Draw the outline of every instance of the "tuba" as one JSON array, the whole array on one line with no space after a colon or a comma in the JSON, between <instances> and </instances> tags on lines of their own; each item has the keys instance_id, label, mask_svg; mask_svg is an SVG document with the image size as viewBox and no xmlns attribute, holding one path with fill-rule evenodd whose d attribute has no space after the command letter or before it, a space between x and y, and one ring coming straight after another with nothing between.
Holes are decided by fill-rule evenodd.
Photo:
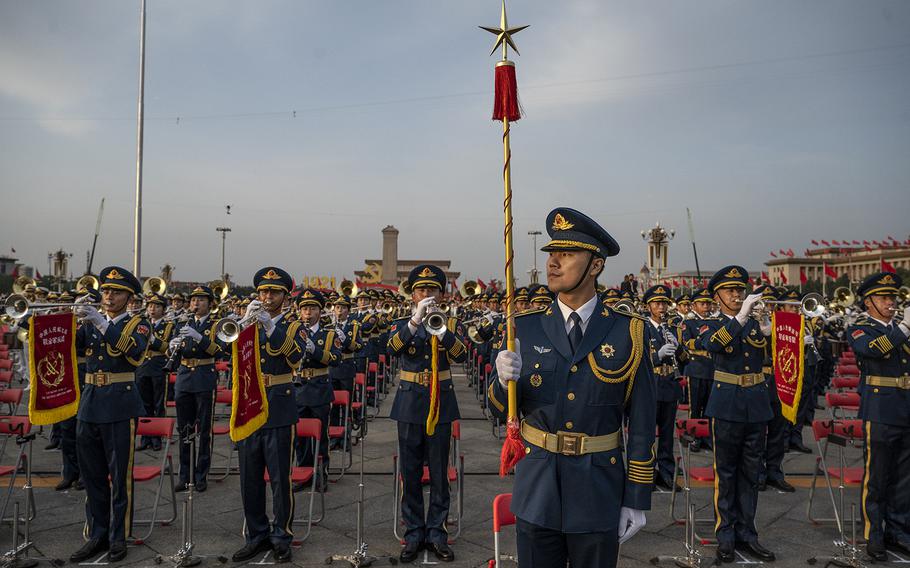
<instances>
[{"instance_id":1,"label":"tuba","mask_svg":"<svg viewBox=\"0 0 910 568\"><path fill-rule=\"evenodd\" d=\"M91 274L85 274L76 281L75 288L78 295L86 294L89 289L98 290L100 286L100 282L97 277Z\"/></svg>"},{"instance_id":2,"label":"tuba","mask_svg":"<svg viewBox=\"0 0 910 568\"><path fill-rule=\"evenodd\" d=\"M359 291L357 284L347 279L343 279L340 284L336 288L336 292L342 295L350 297L356 297Z\"/></svg>"},{"instance_id":3,"label":"tuba","mask_svg":"<svg viewBox=\"0 0 910 568\"><path fill-rule=\"evenodd\" d=\"M166 291L167 285L166 281L159 277L149 277L143 282L142 289L144 295L155 294L163 295Z\"/></svg>"},{"instance_id":4,"label":"tuba","mask_svg":"<svg viewBox=\"0 0 910 568\"><path fill-rule=\"evenodd\" d=\"M476 295L480 290L479 285L476 281L468 280L462 284L459 288L459 292L462 298L467 300L471 298Z\"/></svg>"},{"instance_id":5,"label":"tuba","mask_svg":"<svg viewBox=\"0 0 910 568\"><path fill-rule=\"evenodd\" d=\"M218 280L213 280L208 285L211 289L217 301L221 302L229 295L230 291L230 287L228 281Z\"/></svg>"},{"instance_id":6,"label":"tuba","mask_svg":"<svg viewBox=\"0 0 910 568\"><path fill-rule=\"evenodd\" d=\"M406 278L399 283L398 292L399 295L405 298L410 298L411 294L411 285Z\"/></svg>"},{"instance_id":7,"label":"tuba","mask_svg":"<svg viewBox=\"0 0 910 568\"><path fill-rule=\"evenodd\" d=\"M37 285L37 281L33 278L26 276L18 276L14 281L12 286L12 290L14 294L21 295L25 293L27 288L35 288Z\"/></svg>"}]
</instances>

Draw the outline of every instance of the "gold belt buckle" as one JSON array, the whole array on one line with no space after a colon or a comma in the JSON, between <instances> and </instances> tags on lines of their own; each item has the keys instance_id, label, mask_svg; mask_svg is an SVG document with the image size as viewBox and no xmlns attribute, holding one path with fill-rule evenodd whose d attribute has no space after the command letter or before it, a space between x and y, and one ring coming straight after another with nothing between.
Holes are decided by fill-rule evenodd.
<instances>
[{"instance_id":1,"label":"gold belt buckle","mask_svg":"<svg viewBox=\"0 0 910 568\"><path fill-rule=\"evenodd\" d=\"M309 379L312 378L313 369L309 368L303 368L305 369L301 369L301 374L299 375L303 378Z\"/></svg>"},{"instance_id":2,"label":"gold belt buckle","mask_svg":"<svg viewBox=\"0 0 910 568\"><path fill-rule=\"evenodd\" d=\"M581 454L583 435L578 433L562 432L557 432L557 453L569 456L577 456Z\"/></svg>"},{"instance_id":3,"label":"gold belt buckle","mask_svg":"<svg viewBox=\"0 0 910 568\"><path fill-rule=\"evenodd\" d=\"M94 386L105 386L107 383L107 373L95 373L95 379Z\"/></svg>"},{"instance_id":4,"label":"gold belt buckle","mask_svg":"<svg viewBox=\"0 0 910 568\"><path fill-rule=\"evenodd\" d=\"M419 384L425 387L429 387L431 380L431 372L417 372L417 376L419 380Z\"/></svg>"},{"instance_id":5,"label":"gold belt buckle","mask_svg":"<svg viewBox=\"0 0 910 568\"><path fill-rule=\"evenodd\" d=\"M262 375L263 379L263 383L266 388L270 386L271 386L271 378L272 376L268 374L264 374Z\"/></svg>"},{"instance_id":6,"label":"gold belt buckle","mask_svg":"<svg viewBox=\"0 0 910 568\"><path fill-rule=\"evenodd\" d=\"M898 388L903 389L910 389L910 375L905 375L903 376L897 377L896 382Z\"/></svg>"},{"instance_id":7,"label":"gold belt buckle","mask_svg":"<svg viewBox=\"0 0 910 568\"><path fill-rule=\"evenodd\" d=\"M747 387L754 386L755 382L755 375L750 374L746 375L742 375L740 381L742 386Z\"/></svg>"}]
</instances>

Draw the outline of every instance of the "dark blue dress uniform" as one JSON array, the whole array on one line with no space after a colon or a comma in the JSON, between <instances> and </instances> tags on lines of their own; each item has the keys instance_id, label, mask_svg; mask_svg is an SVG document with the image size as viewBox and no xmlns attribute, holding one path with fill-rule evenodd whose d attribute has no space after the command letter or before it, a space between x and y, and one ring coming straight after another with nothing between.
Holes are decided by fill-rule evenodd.
<instances>
[{"instance_id":1,"label":"dark blue dress uniform","mask_svg":"<svg viewBox=\"0 0 910 568\"><path fill-rule=\"evenodd\" d=\"M214 406L218 375L215 369L215 357L223 353L224 343L215 336L216 319L211 312L201 319L194 316L185 324L201 334L201 340L196 341L188 337L182 342L180 352L180 366L177 371L175 387L175 396L177 423L180 436L180 482L184 484L189 482L190 445L184 439L198 427L197 450L194 483L204 489L211 461L213 439L211 434L214 418ZM190 298L195 296L206 297L213 303L215 295L208 286L198 286L190 293Z\"/></svg>"},{"instance_id":2,"label":"dark blue dress uniform","mask_svg":"<svg viewBox=\"0 0 910 568\"><path fill-rule=\"evenodd\" d=\"M656 390L656 423L658 431L657 459L656 470L663 485L668 487L673 483L675 467L673 444L675 429L675 422L678 406L683 397L683 389L679 382L679 371L677 357L683 354L681 348L675 356L660 358L657 352L668 342L667 335L674 339L677 345L681 345L681 330L677 325L655 322L649 318L646 327L648 332L649 352L652 361ZM643 296L644 303L657 302L672 302L664 285L656 285L648 289Z\"/></svg>"},{"instance_id":3,"label":"dark blue dress uniform","mask_svg":"<svg viewBox=\"0 0 910 568\"><path fill-rule=\"evenodd\" d=\"M260 325L259 332L261 365L268 403L268 419L260 429L238 443L241 484L241 496L246 524L246 541L248 545L257 545L269 540L273 546L289 546L293 537L292 526L294 507L290 478L298 413L293 393L292 374L303 358L306 345L299 333L289 334L289 323L285 315L280 315L274 320L275 326L270 336ZM289 294L293 280L286 271L275 267L266 267L257 272L253 279L256 289L270 288L282 290ZM272 492L273 520L271 524L266 513L266 501L264 476L267 469Z\"/></svg>"},{"instance_id":4,"label":"dark blue dress uniform","mask_svg":"<svg viewBox=\"0 0 910 568\"><path fill-rule=\"evenodd\" d=\"M167 358L166 354L170 341L173 337L175 326L173 322L162 319L150 324L152 331L150 335L145 359L136 372L136 381L145 409L145 416L154 417L165 417L165 403L168 381L166 372L164 368ZM165 298L158 294L148 294L146 298L146 303L156 303L166 307ZM160 439L156 438L152 440L141 440L140 450L149 445L156 449L160 449Z\"/></svg>"},{"instance_id":5,"label":"dark blue dress uniform","mask_svg":"<svg viewBox=\"0 0 910 568\"><path fill-rule=\"evenodd\" d=\"M684 371L687 378L689 387L690 417L694 419L703 418L713 382L713 364L711 356L708 352L697 345L700 329L704 321L701 317L697 316L683 320L682 338L686 353L686 360ZM710 301L711 297L706 288L702 288L693 293L693 302Z\"/></svg>"},{"instance_id":6,"label":"dark blue dress uniform","mask_svg":"<svg viewBox=\"0 0 910 568\"><path fill-rule=\"evenodd\" d=\"M786 481L782 466L783 460L789 445L790 422L783 416L773 369L773 354L771 341L768 341L764 350L762 369L769 390L773 416L768 423L766 437L766 444L764 454L764 466L759 473L759 486L769 483L779 488L785 486ZM761 289L762 301L777 301L781 299L782 292L769 285Z\"/></svg>"},{"instance_id":7,"label":"dark blue dress uniform","mask_svg":"<svg viewBox=\"0 0 910 568\"><path fill-rule=\"evenodd\" d=\"M315 352L305 354L294 380L296 404L299 418L317 418L322 422L323 435L319 445L319 454L323 460L323 469L327 468L329 459L328 442L328 422L334 395L332 383L329 374L330 367L337 366L341 360L341 343L334 328L323 328L319 322L308 328L305 323L295 322L297 333L304 340L308 336L315 346ZM310 305L323 309L326 300L318 290L307 288L299 295L298 307ZM301 440L297 446L297 466L308 466L312 464L313 457L311 445ZM321 482L326 483L324 474Z\"/></svg>"},{"instance_id":8,"label":"dark blue dress uniform","mask_svg":"<svg viewBox=\"0 0 910 568\"><path fill-rule=\"evenodd\" d=\"M648 352L648 332L643 318L618 312L602 305L598 297L593 296L594 307L575 352L566 331L566 321L558 301L546 309L528 312L515 318L516 336L520 343L522 367L516 386L526 455L516 466L511 509L518 519L518 553L520 566L565 566L567 558L573 566L615 567L618 553L618 523L621 507L639 510L650 510L655 458L656 389ZM617 255L620 246L592 220L575 210L560 208L547 217L551 241L543 250L588 250L601 257ZM487 391L491 410L502 419L507 420L507 391L495 378ZM628 474L623 462L622 431L625 423L627 427L626 452Z\"/></svg>"},{"instance_id":9,"label":"dark blue dress uniform","mask_svg":"<svg viewBox=\"0 0 910 568\"><path fill-rule=\"evenodd\" d=\"M358 353L361 349L360 321L350 316L344 321L337 321L335 325L336 332L341 343L341 359L336 366L328 368L333 390L342 390L348 392L353 400L355 376L358 371L356 360ZM344 409L339 407L332 411L331 421L332 425L342 425ZM350 308L351 302L347 296L338 296L333 305L344 305Z\"/></svg>"},{"instance_id":10,"label":"dark blue dress uniform","mask_svg":"<svg viewBox=\"0 0 910 568\"><path fill-rule=\"evenodd\" d=\"M861 400L859 416L864 422L865 445L862 508L864 523L864 535L871 549L875 547L884 555L883 544L910 546L910 340L910 329L898 321L903 315L900 309L895 319L886 323L864 314L848 329L846 338L856 354L861 373ZM878 273L867 278L857 290L857 295L864 300L874 295L896 295L902 284L900 276L889 273Z\"/></svg>"},{"instance_id":11,"label":"dark blue dress uniform","mask_svg":"<svg viewBox=\"0 0 910 568\"><path fill-rule=\"evenodd\" d=\"M82 325L77 329L76 347L85 351L85 386L79 404L76 433L78 458L87 495L86 510L90 539L122 544L130 533L133 501L133 486L132 473L136 418L145 413L142 401L135 383L135 371L143 359L151 332L148 322L142 317L123 313L110 321L104 334L92 325ZM122 267L107 267L100 272L101 289L110 288L141 294L141 285L133 275Z\"/></svg>"},{"instance_id":12,"label":"dark blue dress uniform","mask_svg":"<svg viewBox=\"0 0 910 568\"><path fill-rule=\"evenodd\" d=\"M409 317L393 321L389 332L388 354L400 357L401 365L398 390L389 417L398 423L399 458L403 482L402 515L406 528L404 538L407 543L447 544L446 522L450 501L448 470L451 430L451 423L460 416L450 370L450 363L461 363L466 359L467 351L464 344L452 331L455 327L455 318L449 318L446 331L438 341L439 417L433 435L427 435L427 423L430 401L430 381L432 373L432 337L422 324L413 333L408 325ZM412 287L430 286L445 290L445 274L436 266L420 265L411 270L408 281ZM425 458L428 466L430 479L430 504L425 516L421 478Z\"/></svg>"},{"instance_id":13,"label":"dark blue dress uniform","mask_svg":"<svg viewBox=\"0 0 910 568\"><path fill-rule=\"evenodd\" d=\"M761 469L767 424L773 416L769 389L762 371L764 352L768 340L761 332L758 322L751 318L742 326L735 317L722 316L704 321L699 346L712 354L714 366L714 382L705 414L713 420L714 465L716 481L714 499L716 520L715 531L719 545L728 547L736 543L757 543L757 532L754 521L757 507L759 474ZM729 266L714 274L708 286L714 295L720 288L733 287L746 288L748 272L740 266Z\"/></svg>"}]
</instances>

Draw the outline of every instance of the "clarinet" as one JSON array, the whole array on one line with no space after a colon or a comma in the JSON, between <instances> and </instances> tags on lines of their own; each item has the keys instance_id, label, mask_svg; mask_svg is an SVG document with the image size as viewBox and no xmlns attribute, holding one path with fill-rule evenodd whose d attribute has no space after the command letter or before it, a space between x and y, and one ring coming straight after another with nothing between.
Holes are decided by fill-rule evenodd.
<instances>
[{"instance_id":1,"label":"clarinet","mask_svg":"<svg viewBox=\"0 0 910 568\"><path fill-rule=\"evenodd\" d=\"M671 332L667 323L661 323L660 327L663 334L666 342L669 343L679 346L678 342ZM680 375L679 367L675 355L671 358L675 377L679 377Z\"/></svg>"},{"instance_id":2,"label":"clarinet","mask_svg":"<svg viewBox=\"0 0 910 568\"><path fill-rule=\"evenodd\" d=\"M182 351L185 346L185 339L181 341L180 346L176 349L172 350L164 366L164 370L170 373L175 372L179 366L181 357ZM175 317L175 334L179 331L182 326L178 324L188 325L187 324L189 320L185 313Z\"/></svg>"}]
</instances>

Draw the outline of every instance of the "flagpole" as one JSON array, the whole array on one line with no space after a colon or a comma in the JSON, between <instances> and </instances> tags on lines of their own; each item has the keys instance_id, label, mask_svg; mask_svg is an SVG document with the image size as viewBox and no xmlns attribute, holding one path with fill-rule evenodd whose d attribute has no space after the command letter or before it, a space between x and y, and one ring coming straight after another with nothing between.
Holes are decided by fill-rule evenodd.
<instances>
[{"instance_id":1,"label":"flagpole","mask_svg":"<svg viewBox=\"0 0 910 568\"><path fill-rule=\"evenodd\" d=\"M139 68L139 82L137 128L136 188L135 195L133 273L137 278L141 278L141 247L142 225L142 179L143 157L144 125L144 90L145 68L145 32L146 10L146 0L141 0L140 37L139 55L140 59Z\"/></svg>"}]
</instances>

